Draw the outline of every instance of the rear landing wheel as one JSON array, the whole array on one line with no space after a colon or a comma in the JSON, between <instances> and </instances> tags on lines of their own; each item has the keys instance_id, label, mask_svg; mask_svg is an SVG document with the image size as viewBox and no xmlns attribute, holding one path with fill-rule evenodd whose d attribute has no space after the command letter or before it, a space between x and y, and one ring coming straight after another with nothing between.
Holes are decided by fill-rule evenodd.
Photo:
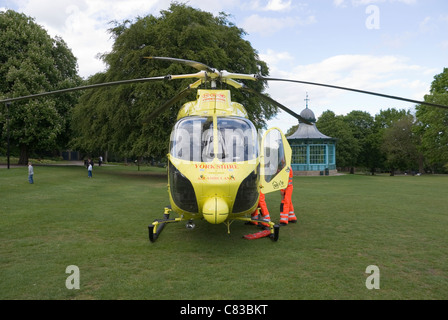
<instances>
[{"instance_id":1,"label":"rear landing wheel","mask_svg":"<svg viewBox=\"0 0 448 320\"><path fill-rule=\"evenodd\" d=\"M278 241L279 236L280 226L278 225L274 225L274 233L270 235L271 240L276 241Z\"/></svg>"}]
</instances>

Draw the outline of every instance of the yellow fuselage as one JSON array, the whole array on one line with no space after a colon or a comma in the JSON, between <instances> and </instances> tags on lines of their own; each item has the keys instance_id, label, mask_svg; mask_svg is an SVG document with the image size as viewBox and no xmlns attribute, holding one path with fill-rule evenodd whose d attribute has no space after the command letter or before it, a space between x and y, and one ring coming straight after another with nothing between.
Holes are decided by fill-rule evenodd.
<instances>
[{"instance_id":1,"label":"yellow fuselage","mask_svg":"<svg viewBox=\"0 0 448 320\"><path fill-rule=\"evenodd\" d=\"M268 130L261 141L260 136L252 122L248 119L246 111L242 105L231 101L229 90L198 90L198 99L187 103L179 110L178 119L171 134L170 151L168 155L168 189L172 209L186 219L205 218L209 223L217 224L240 217L249 217L257 208L260 190L264 193L275 191L286 186L290 165L291 151L285 136L276 128Z\"/></svg>"},{"instance_id":2,"label":"yellow fuselage","mask_svg":"<svg viewBox=\"0 0 448 320\"><path fill-rule=\"evenodd\" d=\"M168 156L171 170L176 172L170 174L169 186L171 207L177 212L191 219L203 217L209 222L216 224L221 223L236 215L249 215L256 209L259 193L258 182L249 190L253 193L248 197L253 203L240 206L237 213L234 205L241 182L252 173L258 175L257 169L258 163L258 137L255 129L247 119L247 114L243 106L230 100L230 90L198 90L198 99L185 104L178 114L178 122L173 131L170 152ZM191 191L177 190L181 187L185 189L190 187L186 181L178 182L182 179L187 179L191 184L197 204L195 212L191 211L194 206L186 207L182 201L182 193L192 198ZM243 149L228 140L238 135L238 140L243 139L245 134L252 145L250 154L244 154ZM229 126L224 129L223 124ZM172 184L182 185L176 187Z\"/></svg>"},{"instance_id":3,"label":"yellow fuselage","mask_svg":"<svg viewBox=\"0 0 448 320\"><path fill-rule=\"evenodd\" d=\"M188 218L204 217L209 223L222 223L228 218L233 218L235 214L240 215L249 215L256 209L258 202L258 196L255 202L242 212L236 212L233 210L235 201L241 182L253 172L257 170L258 162L252 161L229 163L224 163L215 158L212 162L190 162L169 157L172 163L191 183L195 193L198 206L198 212L188 212L181 209L174 201L170 193L170 199L171 205L174 210L183 214Z\"/></svg>"}]
</instances>

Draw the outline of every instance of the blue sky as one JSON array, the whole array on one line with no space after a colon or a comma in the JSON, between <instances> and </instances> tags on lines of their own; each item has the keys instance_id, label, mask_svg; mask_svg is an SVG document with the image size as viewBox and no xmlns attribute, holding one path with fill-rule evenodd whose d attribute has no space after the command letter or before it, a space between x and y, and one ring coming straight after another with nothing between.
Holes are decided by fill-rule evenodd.
<instances>
[{"instance_id":1,"label":"blue sky","mask_svg":"<svg viewBox=\"0 0 448 320\"><path fill-rule=\"evenodd\" d=\"M233 0L189 0L188 5L216 14L222 10L230 15L230 20L247 32L246 38L268 64L271 76L345 86L421 100L428 92L434 75L441 73L444 67L448 67L448 2L444 0L316 0L312 1L262 0L237 1ZM170 0L0 0L0 9L9 8L30 15L53 36L62 36L77 57L81 76L87 77L105 68L97 58L97 54L109 51L112 43L107 32L109 21L128 19L149 14L158 15L161 10L169 7ZM324 110L331 110L338 114L346 114L353 110L366 111L373 115L386 108L413 109L413 104L347 92L305 85L271 82L267 92L275 99L299 113L305 106L306 92L310 99L309 106L318 118ZM282 112L268 124L276 126L285 131L298 122Z\"/></svg>"}]
</instances>

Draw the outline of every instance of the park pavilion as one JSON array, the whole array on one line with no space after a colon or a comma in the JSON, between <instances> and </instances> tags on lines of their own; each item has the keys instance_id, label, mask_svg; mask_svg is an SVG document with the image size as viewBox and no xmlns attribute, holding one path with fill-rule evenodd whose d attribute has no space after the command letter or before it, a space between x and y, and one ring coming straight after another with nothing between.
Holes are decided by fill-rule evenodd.
<instances>
[{"instance_id":1,"label":"park pavilion","mask_svg":"<svg viewBox=\"0 0 448 320\"><path fill-rule=\"evenodd\" d=\"M291 162L294 175L302 175L306 176L319 175L333 175L337 173L336 164L336 139L322 134L317 128L315 123L316 121L313 111L308 108L308 94L306 98L306 107L299 115L307 120L312 124L299 123L298 128L293 134L287 137L287 139L292 149L292 158Z\"/></svg>"}]
</instances>

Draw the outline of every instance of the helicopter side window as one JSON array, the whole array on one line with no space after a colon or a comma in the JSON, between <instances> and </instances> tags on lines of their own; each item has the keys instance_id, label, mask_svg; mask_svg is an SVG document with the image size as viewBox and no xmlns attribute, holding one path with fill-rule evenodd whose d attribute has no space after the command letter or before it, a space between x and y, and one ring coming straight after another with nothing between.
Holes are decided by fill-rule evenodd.
<instances>
[{"instance_id":1,"label":"helicopter side window","mask_svg":"<svg viewBox=\"0 0 448 320\"><path fill-rule=\"evenodd\" d=\"M279 131L275 130L269 132L266 138L266 142L264 151L265 157L265 178L266 182L270 182L286 165L286 157L281 135Z\"/></svg>"}]
</instances>

